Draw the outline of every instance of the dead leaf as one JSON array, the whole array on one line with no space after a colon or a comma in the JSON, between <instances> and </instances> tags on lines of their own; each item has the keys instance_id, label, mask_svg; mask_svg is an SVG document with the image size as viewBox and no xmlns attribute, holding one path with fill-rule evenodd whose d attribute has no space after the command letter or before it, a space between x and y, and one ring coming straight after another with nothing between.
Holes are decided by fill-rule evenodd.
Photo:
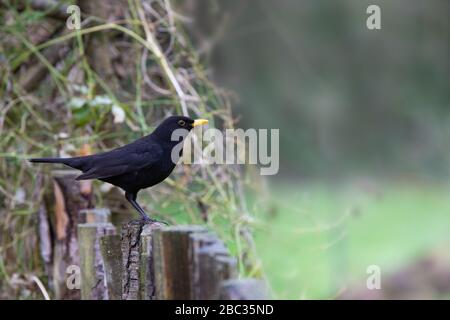
<instances>
[{"instance_id":1,"label":"dead leaf","mask_svg":"<svg viewBox=\"0 0 450 320\"><path fill-rule=\"evenodd\" d=\"M62 240L66 238L66 228L69 221L67 212L66 210L64 197L62 191L60 187L55 180L53 183L54 188L55 204L56 229L56 235L58 240Z\"/></svg>"}]
</instances>

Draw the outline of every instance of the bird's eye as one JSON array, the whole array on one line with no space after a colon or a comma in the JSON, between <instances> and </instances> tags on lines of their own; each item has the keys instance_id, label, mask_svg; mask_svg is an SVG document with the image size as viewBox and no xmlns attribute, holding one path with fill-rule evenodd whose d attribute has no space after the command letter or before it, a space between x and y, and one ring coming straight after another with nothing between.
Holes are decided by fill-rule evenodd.
<instances>
[{"instance_id":1,"label":"bird's eye","mask_svg":"<svg viewBox=\"0 0 450 320\"><path fill-rule=\"evenodd\" d=\"M178 123L179 125L184 127L185 125L186 124L184 120L179 120Z\"/></svg>"}]
</instances>

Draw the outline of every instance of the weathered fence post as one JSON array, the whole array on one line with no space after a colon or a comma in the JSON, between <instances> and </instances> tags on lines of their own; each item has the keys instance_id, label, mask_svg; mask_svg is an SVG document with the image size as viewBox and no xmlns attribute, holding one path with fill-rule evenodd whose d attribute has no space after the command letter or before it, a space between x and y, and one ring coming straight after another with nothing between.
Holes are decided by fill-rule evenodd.
<instances>
[{"instance_id":1,"label":"weathered fence post","mask_svg":"<svg viewBox=\"0 0 450 320\"><path fill-rule=\"evenodd\" d=\"M139 220L129 221L129 224L124 224L122 228L122 239L121 243L123 275L122 276L122 300L134 300L138 299L139 291L139 244L140 236L144 222Z\"/></svg>"},{"instance_id":2,"label":"weathered fence post","mask_svg":"<svg viewBox=\"0 0 450 320\"><path fill-rule=\"evenodd\" d=\"M164 227L158 223L153 223L144 225L141 234L140 238L141 243L140 248L140 284L139 282L140 290L140 300L152 300L156 299L156 288L154 270L154 265L153 261L154 257L153 246L153 239L155 230Z\"/></svg>"},{"instance_id":3,"label":"weathered fence post","mask_svg":"<svg viewBox=\"0 0 450 320\"><path fill-rule=\"evenodd\" d=\"M268 297L267 290L262 280L252 279L237 280L237 263L235 258L231 257L223 242L203 226L182 226L164 227L158 223L146 223L141 220L135 220L123 225L121 236L112 235L114 228L110 223L99 223L83 224L79 226L79 235L82 276L82 299L107 299L140 300L161 299L165 300L178 299L264 299Z\"/></svg>"},{"instance_id":4,"label":"weathered fence post","mask_svg":"<svg viewBox=\"0 0 450 320\"><path fill-rule=\"evenodd\" d=\"M235 258L230 257L228 251L225 246L217 237L213 243L206 245L199 249L196 253L198 256L198 264L196 267L200 276L197 283L193 284L196 286L196 294L195 299L219 299L219 288L222 281L236 277L237 271L236 265L237 265Z\"/></svg>"},{"instance_id":5,"label":"weathered fence post","mask_svg":"<svg viewBox=\"0 0 450 320\"><path fill-rule=\"evenodd\" d=\"M191 292L191 264L189 252L189 236L193 233L202 233L206 232L206 228L199 226L176 226L172 227L166 227L156 230L153 238L154 260L154 266L156 286L156 297L161 300L184 299L192 299Z\"/></svg>"},{"instance_id":6,"label":"weathered fence post","mask_svg":"<svg viewBox=\"0 0 450 320\"><path fill-rule=\"evenodd\" d=\"M154 284L150 282L153 278L152 271L153 273L151 260L153 256L152 251L148 244L151 241L153 232L163 225L159 223L153 223L147 224L142 220L133 220L128 223L123 225L122 230L121 246L122 256L122 300L152 299L154 295ZM144 287L143 282L146 281Z\"/></svg>"},{"instance_id":7,"label":"weathered fence post","mask_svg":"<svg viewBox=\"0 0 450 320\"><path fill-rule=\"evenodd\" d=\"M104 267L106 280L106 284L108 291L108 295L110 300L122 300L122 263L121 240L121 235L106 235L100 238L100 248L103 260Z\"/></svg>"},{"instance_id":8,"label":"weathered fence post","mask_svg":"<svg viewBox=\"0 0 450 320\"><path fill-rule=\"evenodd\" d=\"M223 281L220 287L219 299L224 300L264 300L269 298L268 290L264 281L263 280L248 278L250 279L229 280Z\"/></svg>"},{"instance_id":9,"label":"weathered fence post","mask_svg":"<svg viewBox=\"0 0 450 320\"><path fill-rule=\"evenodd\" d=\"M141 220L135 220L123 225L121 236L115 234L115 227L110 222L110 211L106 209L89 209L92 205L91 189L73 180L79 172L58 170L52 173L55 199L55 216L51 217L41 210L39 217L40 234L44 241L41 250L47 264L53 262L53 274L48 277L53 280L57 299L79 299L80 290L70 289L67 282L67 266L81 266L81 294L82 299L95 299L128 300L141 299L145 300L158 299L264 299L268 297L264 281L255 279L236 280L237 270L235 258L231 257L223 242L201 225L164 227L159 223L146 223ZM50 245L52 233L56 238L52 249Z\"/></svg>"},{"instance_id":10,"label":"weathered fence post","mask_svg":"<svg viewBox=\"0 0 450 320\"><path fill-rule=\"evenodd\" d=\"M200 261L199 252L202 248L206 246L211 245L216 241L216 237L212 233L206 232L208 233L196 233L190 234L189 239L189 253L191 264L190 263L191 285L191 295L192 299L201 299L202 293L205 289L201 289L201 283L203 279L200 268Z\"/></svg>"},{"instance_id":11,"label":"weathered fence post","mask_svg":"<svg viewBox=\"0 0 450 320\"><path fill-rule=\"evenodd\" d=\"M115 233L115 227L109 223L88 223L78 225L78 238L80 259L81 277L81 298L84 300L103 300L108 299L108 294L106 286L105 270L104 269L103 260L100 251L100 238L105 235L109 235Z\"/></svg>"},{"instance_id":12,"label":"weathered fence post","mask_svg":"<svg viewBox=\"0 0 450 320\"><path fill-rule=\"evenodd\" d=\"M111 218L111 213L109 209L105 208L92 208L88 209L84 209L79 211L78 214L78 219L79 223L105 223L110 222Z\"/></svg>"}]
</instances>

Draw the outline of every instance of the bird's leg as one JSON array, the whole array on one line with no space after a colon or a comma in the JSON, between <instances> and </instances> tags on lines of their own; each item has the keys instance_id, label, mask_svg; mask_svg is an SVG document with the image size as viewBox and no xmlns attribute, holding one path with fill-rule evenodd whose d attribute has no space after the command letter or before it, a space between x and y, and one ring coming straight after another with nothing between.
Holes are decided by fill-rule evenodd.
<instances>
[{"instance_id":1,"label":"bird's leg","mask_svg":"<svg viewBox=\"0 0 450 320\"><path fill-rule=\"evenodd\" d=\"M139 213L140 214L142 219L146 221L153 221L146 213L142 208L137 202L136 199L137 195L134 193L132 193L126 192L125 196L126 198Z\"/></svg>"},{"instance_id":2,"label":"bird's leg","mask_svg":"<svg viewBox=\"0 0 450 320\"><path fill-rule=\"evenodd\" d=\"M137 194L128 192L126 192L125 195L126 198L139 213L140 214L142 219L147 222L158 222L163 223L167 225L167 223L163 221L159 221L155 219L150 218L140 205L136 202Z\"/></svg>"}]
</instances>

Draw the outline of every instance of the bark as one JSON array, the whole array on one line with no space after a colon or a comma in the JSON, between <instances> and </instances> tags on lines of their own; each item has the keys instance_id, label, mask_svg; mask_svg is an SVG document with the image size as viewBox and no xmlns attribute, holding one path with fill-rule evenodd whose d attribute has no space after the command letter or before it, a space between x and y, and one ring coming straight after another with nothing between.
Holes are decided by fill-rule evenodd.
<instances>
[{"instance_id":1,"label":"bark","mask_svg":"<svg viewBox=\"0 0 450 320\"><path fill-rule=\"evenodd\" d=\"M100 248L100 240L102 236L115 234L115 227L109 223L87 223L78 225L78 238L80 257L81 279L81 298L84 300L108 300L108 295L107 284L104 265Z\"/></svg>"},{"instance_id":2,"label":"bark","mask_svg":"<svg viewBox=\"0 0 450 320\"><path fill-rule=\"evenodd\" d=\"M141 220L134 220L122 226L122 241L121 245L122 255L122 266L123 270L122 277L122 300L155 299L155 287L153 263L154 255L152 245L153 236L155 231L163 226L159 223L153 223L147 224Z\"/></svg>"},{"instance_id":3,"label":"bark","mask_svg":"<svg viewBox=\"0 0 450 320\"><path fill-rule=\"evenodd\" d=\"M164 300L193 299L191 292L192 272L192 264L191 257L189 253L190 244L189 243L190 235L196 233L206 233L206 228L199 226L177 226L156 230L153 243L154 253L154 265L156 285L156 293L157 299Z\"/></svg>"},{"instance_id":4,"label":"bark","mask_svg":"<svg viewBox=\"0 0 450 320\"><path fill-rule=\"evenodd\" d=\"M104 265L106 281L106 285L108 290L108 295L110 300L122 300L122 263L121 240L121 235L104 235L100 240L100 247Z\"/></svg>"}]
</instances>

